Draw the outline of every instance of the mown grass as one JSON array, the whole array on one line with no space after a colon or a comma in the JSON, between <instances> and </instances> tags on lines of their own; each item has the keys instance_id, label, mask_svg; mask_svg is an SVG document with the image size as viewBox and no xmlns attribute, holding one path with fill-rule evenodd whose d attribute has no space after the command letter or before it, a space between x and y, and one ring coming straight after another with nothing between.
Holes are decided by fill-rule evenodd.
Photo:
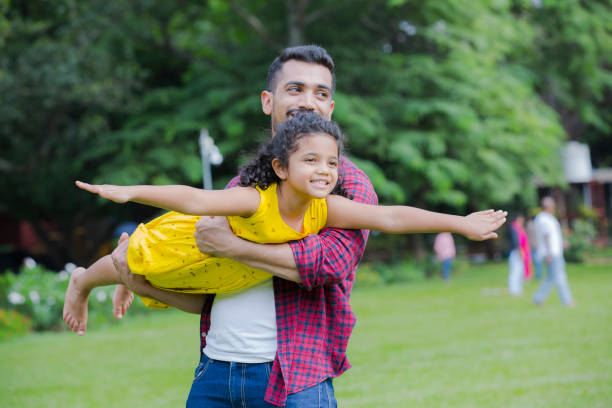
<instances>
[{"instance_id":1,"label":"mown grass","mask_svg":"<svg viewBox=\"0 0 612 408\"><path fill-rule=\"evenodd\" d=\"M349 346L349 357L354 367L334 382L339 405L347 407L612 407L612 265L569 266L570 283L579 306L573 309L563 308L554 294L542 308L534 307L529 300L536 284L528 284L524 297L514 298L505 294L506 264L472 266L445 287L440 280L354 291L352 301L358 322ZM198 316L169 311L131 319L118 326L92 328L82 339L70 333L36 334L0 342L0 407L183 407L198 356Z\"/></svg>"}]
</instances>

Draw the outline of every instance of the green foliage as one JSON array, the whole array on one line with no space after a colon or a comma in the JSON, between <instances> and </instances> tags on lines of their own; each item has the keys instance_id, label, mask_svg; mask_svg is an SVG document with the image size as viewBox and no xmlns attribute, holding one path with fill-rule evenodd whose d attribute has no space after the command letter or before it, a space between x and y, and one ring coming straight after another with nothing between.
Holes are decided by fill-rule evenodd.
<instances>
[{"instance_id":1,"label":"green foliage","mask_svg":"<svg viewBox=\"0 0 612 408\"><path fill-rule=\"evenodd\" d=\"M21 219L52 220L60 237L43 236L58 258L75 260L90 258L94 250L79 259L72 235L76 228L106 212L117 216L107 223L116 224L127 218L142 220L148 215L129 207L107 203L73 188L73 179L125 184L137 183L202 185L197 139L200 129L207 128L224 156L224 163L214 169L215 187L222 187L265 135L269 120L261 111L259 100L268 66L279 50L297 38L325 46L336 61L337 90L334 116L349 136L349 156L370 175L382 203L403 203L439 210L463 212L511 203L528 208L536 203L535 178L549 185L563 185L558 152L566 137L593 143L594 163L612 163L608 139L612 123L610 105L612 84L612 8L607 0L582 1L478 0L362 0L350 1L310 0L302 13L291 2L251 0L242 2L141 0L112 2L96 0L46 2L44 0L0 2L0 165L0 190L12 192L1 197L0 207ZM288 21L301 21L303 25L290 27Z\"/></svg>"},{"instance_id":2,"label":"green foliage","mask_svg":"<svg viewBox=\"0 0 612 408\"><path fill-rule=\"evenodd\" d=\"M533 45L533 52L525 55L523 62L534 74L536 88L544 100L560 114L560 121L571 138L590 143L594 166L612 166L612 153L609 142L609 137L612 126L612 114L608 108L612 95L612 73L610 69L612 62L612 8L609 0L595 0L587 2L576 0L564 0L552 2L543 1L540 8L524 7L518 10L518 15L536 29Z\"/></svg>"},{"instance_id":3,"label":"green foliage","mask_svg":"<svg viewBox=\"0 0 612 408\"><path fill-rule=\"evenodd\" d=\"M378 262L360 264L356 274L355 287L373 287L392 284L422 281L426 276L424 263L419 264L413 261L407 260L400 262L390 264Z\"/></svg>"},{"instance_id":4,"label":"green foliage","mask_svg":"<svg viewBox=\"0 0 612 408\"><path fill-rule=\"evenodd\" d=\"M580 263L584 262L588 251L592 246L592 242L596 235L596 230L591 220L579 218L573 221L571 235L568 236L569 246L564 254L567 261Z\"/></svg>"},{"instance_id":5,"label":"green foliage","mask_svg":"<svg viewBox=\"0 0 612 408\"><path fill-rule=\"evenodd\" d=\"M4 340L10 338L26 334L30 331L31 325L31 320L15 311L16 310L7 310L0 308L0 340Z\"/></svg>"},{"instance_id":6,"label":"green foliage","mask_svg":"<svg viewBox=\"0 0 612 408\"><path fill-rule=\"evenodd\" d=\"M58 273L50 271L39 265L32 264L23 266L18 274L7 272L0 276L0 309L5 309L16 312L30 319L32 329L39 331L46 330L68 330L62 318L62 314L65 294L69 279L69 273L65 270ZM88 327L93 327L117 321L112 314L112 294L114 286L94 288L90 295L88 309ZM144 312L149 310L139 300L135 300L130 309L131 314Z\"/></svg>"},{"instance_id":7,"label":"green foliage","mask_svg":"<svg viewBox=\"0 0 612 408\"><path fill-rule=\"evenodd\" d=\"M356 274L355 283L355 288L366 288L376 287L401 283L415 283L423 281L426 279L439 278L441 275L441 263L437 261L432 257L427 257L421 260L405 259L400 261L392 262L382 262L378 261L364 262L360 264ZM463 259L453 259L451 276L456 276L466 272L469 267L469 263Z\"/></svg>"},{"instance_id":8,"label":"green foliage","mask_svg":"<svg viewBox=\"0 0 612 408\"><path fill-rule=\"evenodd\" d=\"M37 265L32 267L23 266L19 274L8 272L0 277L0 307L13 310L32 319L32 327L36 330L44 330L61 328L63 300L68 281L68 276L66 272L61 275L48 271L41 266Z\"/></svg>"}]
</instances>

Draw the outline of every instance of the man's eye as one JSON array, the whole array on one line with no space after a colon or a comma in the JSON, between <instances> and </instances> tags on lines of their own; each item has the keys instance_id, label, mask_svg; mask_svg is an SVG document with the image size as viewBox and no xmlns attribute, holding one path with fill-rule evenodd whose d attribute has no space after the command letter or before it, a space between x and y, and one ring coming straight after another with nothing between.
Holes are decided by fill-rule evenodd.
<instances>
[{"instance_id":1,"label":"man's eye","mask_svg":"<svg viewBox=\"0 0 612 408\"><path fill-rule=\"evenodd\" d=\"M324 91L321 91L317 93L318 96L322 98L327 98L329 95L329 93Z\"/></svg>"}]
</instances>

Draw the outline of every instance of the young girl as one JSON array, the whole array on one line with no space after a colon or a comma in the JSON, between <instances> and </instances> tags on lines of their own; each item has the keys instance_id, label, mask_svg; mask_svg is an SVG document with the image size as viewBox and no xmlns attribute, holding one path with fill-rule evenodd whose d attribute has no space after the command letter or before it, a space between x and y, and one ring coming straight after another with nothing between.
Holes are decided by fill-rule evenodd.
<instances>
[{"instance_id":1,"label":"young girl","mask_svg":"<svg viewBox=\"0 0 612 408\"><path fill-rule=\"evenodd\" d=\"M241 172L240 187L223 190L202 190L185 186L131 186L91 185L77 181L78 187L120 203L131 201L176 211L167 213L145 225L140 225L130 238L128 253L128 264L132 273L142 275L154 286L166 290L189 293L225 293L251 286L272 276L267 273L226 258L217 258L200 253L194 239L195 224L201 215L226 216L234 233L242 238L261 243L278 243L301 239L309 234L315 234L324 227L351 229L372 229L390 233L405 233L449 231L462 234L475 241L498 237L494 231L505 222L505 212L491 210L474 213L464 217L431 212L407 206L378 206L356 203L341 195L344 191L338 179L338 162L342 147L342 135L337 123L325 120L313 113L304 113L278 125L276 135L260 149L259 153ZM83 334L87 316L87 300L90 290L97 286L122 283L109 256L104 256L89 268L73 272L66 295L63 318L73 330ZM143 297L144 304L153 308L168 308L163 303Z\"/></svg>"}]
</instances>

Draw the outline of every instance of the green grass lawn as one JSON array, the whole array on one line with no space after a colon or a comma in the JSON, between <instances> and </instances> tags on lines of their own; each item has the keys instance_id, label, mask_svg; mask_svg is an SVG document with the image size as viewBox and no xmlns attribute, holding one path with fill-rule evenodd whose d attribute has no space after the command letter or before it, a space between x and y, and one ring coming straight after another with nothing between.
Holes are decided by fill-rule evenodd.
<instances>
[{"instance_id":1,"label":"green grass lawn","mask_svg":"<svg viewBox=\"0 0 612 408\"><path fill-rule=\"evenodd\" d=\"M562 308L555 292L541 309L529 303L537 285L528 283L525 296L514 298L505 294L506 264L471 266L447 286L439 280L380 288L354 290L352 300L358 322L349 346L349 357L354 367L334 382L339 405L345 407L612 407L612 267L608 265L568 266L570 284L579 306L573 309ZM82 338L69 333L43 333L0 342L0 407L183 407L198 356L198 316L171 311L130 319L117 326L93 328Z\"/></svg>"}]
</instances>

